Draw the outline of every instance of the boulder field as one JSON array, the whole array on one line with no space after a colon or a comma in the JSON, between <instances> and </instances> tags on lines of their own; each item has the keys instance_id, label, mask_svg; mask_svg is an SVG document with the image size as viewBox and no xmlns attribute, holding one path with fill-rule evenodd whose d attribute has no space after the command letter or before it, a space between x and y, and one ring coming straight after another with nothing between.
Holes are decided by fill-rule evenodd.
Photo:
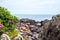
<instances>
[{"instance_id":1,"label":"boulder field","mask_svg":"<svg viewBox=\"0 0 60 40\"><path fill-rule=\"evenodd\" d=\"M28 37L26 38L30 38L27 40L60 40L60 15L54 15L51 19L51 20L46 19L43 21L36 21L31 19L25 18L20 19L20 21L16 24L16 28L22 33L24 33L21 35Z\"/></svg>"},{"instance_id":2,"label":"boulder field","mask_svg":"<svg viewBox=\"0 0 60 40\"><path fill-rule=\"evenodd\" d=\"M16 28L17 29L19 30L20 34L18 34L18 36L16 36L13 40L60 40L60 15L55 15L50 20L46 19L44 21L35 21L36 20L28 19L28 18L23 18L19 20L19 22L18 23L16 23L16 25L15 25ZM10 38L8 37L8 35L6 36L6 34L4 34L1 36L1 40L3 39L3 37L5 37L6 40L8 40L9 39L10 40ZM5 35L5 36L3 36L3 35ZM6 36L6 37L5 36ZM6 38L7 38L7 39ZM25 38L25 39L24 39Z\"/></svg>"}]
</instances>

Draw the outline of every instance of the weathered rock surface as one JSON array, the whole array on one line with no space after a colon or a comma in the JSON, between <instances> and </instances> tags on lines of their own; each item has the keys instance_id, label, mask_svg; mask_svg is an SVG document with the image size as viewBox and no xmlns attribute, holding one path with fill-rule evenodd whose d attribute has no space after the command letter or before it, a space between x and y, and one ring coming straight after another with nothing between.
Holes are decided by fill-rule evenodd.
<instances>
[{"instance_id":1,"label":"weathered rock surface","mask_svg":"<svg viewBox=\"0 0 60 40\"><path fill-rule=\"evenodd\" d=\"M18 27L20 31L27 33L25 35L28 35L28 37L30 37L31 38L31 40L60 40L60 15L56 15L52 17L52 19L51 20L48 20L47 19L43 21L35 21L35 20L31 20L31 19L22 19L20 20L20 23L19 23L20 25ZM23 26L24 25L24 26ZM24 28L23 27L24 27ZM26 27L26 28L25 28ZM22 28L22 29L21 29Z\"/></svg>"},{"instance_id":2,"label":"weathered rock surface","mask_svg":"<svg viewBox=\"0 0 60 40\"><path fill-rule=\"evenodd\" d=\"M42 28L46 31L43 31L42 40L60 40L60 15L56 15L55 17L54 15L48 24L45 25L47 26L43 26L47 28L45 29L46 28Z\"/></svg>"},{"instance_id":3,"label":"weathered rock surface","mask_svg":"<svg viewBox=\"0 0 60 40\"><path fill-rule=\"evenodd\" d=\"M16 28L17 28L21 31L19 32L25 33L23 34L28 36L30 40L40 40L42 39L38 36L40 35L41 36L43 32L41 31L43 31L42 27L44 26L42 25L46 26L45 23L49 22L49 20L45 20L40 22L41 21L37 21L30 19L20 19L20 22L19 20L20 23L17 23L16 27L17 26ZM18 25L19 24L19 27Z\"/></svg>"}]
</instances>

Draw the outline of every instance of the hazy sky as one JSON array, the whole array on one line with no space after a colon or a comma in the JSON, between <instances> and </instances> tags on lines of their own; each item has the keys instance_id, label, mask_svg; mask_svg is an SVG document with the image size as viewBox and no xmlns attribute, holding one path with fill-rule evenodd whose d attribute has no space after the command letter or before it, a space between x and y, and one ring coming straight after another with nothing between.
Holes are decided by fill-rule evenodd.
<instances>
[{"instance_id":1,"label":"hazy sky","mask_svg":"<svg viewBox=\"0 0 60 40\"><path fill-rule=\"evenodd\" d=\"M48 14L59 14L60 12L60 0L0 0L0 6L2 6L8 9L11 13L15 15L16 14L45 14L43 15Z\"/></svg>"}]
</instances>

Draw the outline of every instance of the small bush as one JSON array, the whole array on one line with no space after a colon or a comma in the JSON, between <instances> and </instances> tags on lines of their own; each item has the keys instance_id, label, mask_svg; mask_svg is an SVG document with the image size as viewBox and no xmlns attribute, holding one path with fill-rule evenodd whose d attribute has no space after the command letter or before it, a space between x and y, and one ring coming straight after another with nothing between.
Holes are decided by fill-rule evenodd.
<instances>
[{"instance_id":1,"label":"small bush","mask_svg":"<svg viewBox=\"0 0 60 40\"><path fill-rule=\"evenodd\" d=\"M0 24L4 25L3 26L0 30L0 35L2 35L2 33L6 33L6 31L8 35L12 38L16 35L17 35L17 31L15 31L15 23L19 22L18 21L18 18L15 16L11 15L9 11L5 8L4 7L0 7Z\"/></svg>"},{"instance_id":2,"label":"small bush","mask_svg":"<svg viewBox=\"0 0 60 40\"><path fill-rule=\"evenodd\" d=\"M6 32L7 35L12 39L17 36L18 32L19 33L16 29L13 31Z\"/></svg>"}]
</instances>

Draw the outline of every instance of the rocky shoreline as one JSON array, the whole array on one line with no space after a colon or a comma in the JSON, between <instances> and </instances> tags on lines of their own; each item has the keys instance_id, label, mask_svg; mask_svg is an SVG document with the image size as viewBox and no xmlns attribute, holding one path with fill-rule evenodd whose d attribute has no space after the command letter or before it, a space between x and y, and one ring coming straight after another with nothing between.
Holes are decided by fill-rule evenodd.
<instances>
[{"instance_id":1,"label":"rocky shoreline","mask_svg":"<svg viewBox=\"0 0 60 40\"><path fill-rule=\"evenodd\" d=\"M17 29L18 29L20 33L20 34L17 35L13 40L60 40L60 15L57 15L53 16L51 20L47 20L47 19L43 21L37 21L30 19L26 18L20 19L18 23L17 22L15 26L16 28ZM8 36L7 34L7 36L3 34L4 35L2 35L0 40L11 40ZM3 39L4 38L6 39ZM24 38L25 38L26 39L24 39Z\"/></svg>"}]
</instances>

